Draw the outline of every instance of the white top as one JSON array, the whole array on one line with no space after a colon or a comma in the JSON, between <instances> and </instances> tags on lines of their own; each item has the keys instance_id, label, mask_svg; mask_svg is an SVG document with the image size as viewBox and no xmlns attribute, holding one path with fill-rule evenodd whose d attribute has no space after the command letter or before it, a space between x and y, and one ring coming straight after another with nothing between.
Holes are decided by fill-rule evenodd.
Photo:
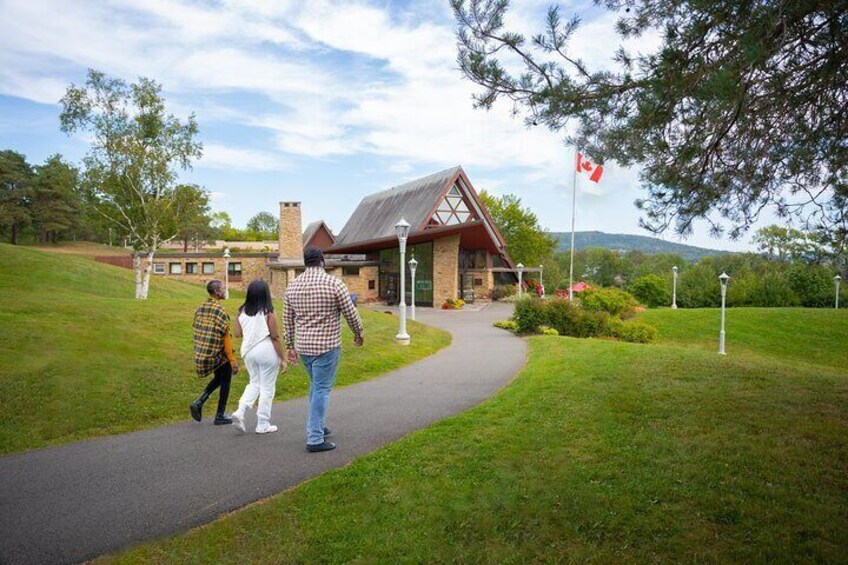
<instances>
[{"instance_id":1,"label":"white top","mask_svg":"<svg viewBox=\"0 0 848 565\"><path fill-rule=\"evenodd\" d=\"M249 316L242 312L238 318L242 330L243 338L240 353L243 358L257 345L266 339L270 339L270 333L267 321L266 314L260 313L253 316Z\"/></svg>"}]
</instances>

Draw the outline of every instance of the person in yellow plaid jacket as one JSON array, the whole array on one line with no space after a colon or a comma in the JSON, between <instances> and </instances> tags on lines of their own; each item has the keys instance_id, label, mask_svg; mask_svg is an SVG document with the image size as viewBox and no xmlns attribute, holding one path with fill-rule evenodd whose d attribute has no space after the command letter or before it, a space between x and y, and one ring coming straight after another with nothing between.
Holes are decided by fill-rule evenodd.
<instances>
[{"instance_id":1,"label":"person in yellow plaid jacket","mask_svg":"<svg viewBox=\"0 0 848 565\"><path fill-rule=\"evenodd\" d=\"M214 424L219 425L232 424L232 419L225 414L232 376L238 373L239 367L233 351L230 329L230 319L220 302L224 298L223 283L218 280L212 280L207 285L208 298L197 310L194 317L193 328L194 335L193 342L196 373L198 377L204 378L211 374L215 374L198 399L190 404L190 413L196 421L201 422L203 405L215 389L220 388L217 411Z\"/></svg>"}]
</instances>

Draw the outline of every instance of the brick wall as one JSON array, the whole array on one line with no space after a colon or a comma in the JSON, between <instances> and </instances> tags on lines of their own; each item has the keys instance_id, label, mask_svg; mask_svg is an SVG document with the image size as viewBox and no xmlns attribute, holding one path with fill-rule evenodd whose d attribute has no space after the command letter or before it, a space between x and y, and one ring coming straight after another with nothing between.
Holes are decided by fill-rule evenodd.
<instances>
[{"instance_id":1,"label":"brick wall","mask_svg":"<svg viewBox=\"0 0 848 565\"><path fill-rule=\"evenodd\" d=\"M434 307L438 308L448 299L454 299L458 297L458 270L460 235L453 235L434 240L434 278Z\"/></svg>"},{"instance_id":2,"label":"brick wall","mask_svg":"<svg viewBox=\"0 0 848 565\"><path fill-rule=\"evenodd\" d=\"M154 266L158 264L164 265L165 274L158 274L154 271L151 276L156 277L165 277L186 282L204 285L212 279L225 280L225 260L221 257L215 257L154 257ZM270 282L271 276L266 257L240 257L234 254L230 259L230 263L242 263L242 277L230 277L230 288L234 289L245 290L250 282L255 279L263 279ZM171 274L171 263L180 264L182 274ZM197 271L194 275L187 273L186 263L195 263ZM203 273L203 265L207 263L213 263L213 273ZM142 260L146 264L147 260Z\"/></svg>"},{"instance_id":3,"label":"brick wall","mask_svg":"<svg viewBox=\"0 0 848 565\"><path fill-rule=\"evenodd\" d=\"M472 276L474 283L478 280L480 280L482 284L474 284L473 287L477 299L487 299L491 297L491 294L494 287L494 273L490 270L486 269L484 270L466 270L465 273Z\"/></svg>"}]
</instances>

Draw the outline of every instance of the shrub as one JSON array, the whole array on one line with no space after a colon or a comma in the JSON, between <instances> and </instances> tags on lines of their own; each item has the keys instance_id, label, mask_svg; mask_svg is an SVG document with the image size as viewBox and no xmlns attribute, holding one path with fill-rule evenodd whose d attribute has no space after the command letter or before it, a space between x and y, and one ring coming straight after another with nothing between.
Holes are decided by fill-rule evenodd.
<instances>
[{"instance_id":1,"label":"shrub","mask_svg":"<svg viewBox=\"0 0 848 565\"><path fill-rule=\"evenodd\" d=\"M574 335L574 329L581 314L580 308L568 300L556 298L547 302L545 307L546 311L546 325L556 329L560 335Z\"/></svg>"},{"instance_id":2,"label":"shrub","mask_svg":"<svg viewBox=\"0 0 848 565\"><path fill-rule=\"evenodd\" d=\"M540 326L539 329L540 333L544 335L554 336L558 336L559 332L554 328L548 327L550 326Z\"/></svg>"},{"instance_id":3,"label":"shrub","mask_svg":"<svg viewBox=\"0 0 848 565\"><path fill-rule=\"evenodd\" d=\"M547 324L546 305L542 302L528 297L517 301L513 317L518 333L534 333L538 330L539 326Z\"/></svg>"},{"instance_id":4,"label":"shrub","mask_svg":"<svg viewBox=\"0 0 848 565\"><path fill-rule=\"evenodd\" d=\"M667 305L671 302L668 282L659 276L654 274L648 274L638 278L631 284L631 290L636 299L647 306L652 308Z\"/></svg>"},{"instance_id":5,"label":"shrub","mask_svg":"<svg viewBox=\"0 0 848 565\"><path fill-rule=\"evenodd\" d=\"M588 289L580 293L580 299L582 307L589 311L604 312L610 315L625 318L633 315L638 304L637 300L629 292L614 288L600 288L596 289Z\"/></svg>"},{"instance_id":6,"label":"shrub","mask_svg":"<svg viewBox=\"0 0 848 565\"><path fill-rule=\"evenodd\" d=\"M610 313L599 311L590 311L584 310L579 317L575 326L573 336L583 338L603 336L610 335Z\"/></svg>"},{"instance_id":7,"label":"shrub","mask_svg":"<svg viewBox=\"0 0 848 565\"><path fill-rule=\"evenodd\" d=\"M516 294L516 290L515 286L511 285L500 285L493 288L491 296L492 300L501 300L508 297Z\"/></svg>"},{"instance_id":8,"label":"shrub","mask_svg":"<svg viewBox=\"0 0 848 565\"><path fill-rule=\"evenodd\" d=\"M460 299L447 299L443 305L442 304L442 309L445 310L451 309L454 310L459 310L466 304L464 300Z\"/></svg>"},{"instance_id":9,"label":"shrub","mask_svg":"<svg viewBox=\"0 0 848 565\"><path fill-rule=\"evenodd\" d=\"M511 320L501 320L493 323L493 326L501 329L505 329L511 331L516 331L517 327L515 322Z\"/></svg>"},{"instance_id":10,"label":"shrub","mask_svg":"<svg viewBox=\"0 0 848 565\"><path fill-rule=\"evenodd\" d=\"M625 342L640 343L649 343L654 341L657 336L657 330L654 326L638 321L627 321L611 324L612 335Z\"/></svg>"}]
</instances>

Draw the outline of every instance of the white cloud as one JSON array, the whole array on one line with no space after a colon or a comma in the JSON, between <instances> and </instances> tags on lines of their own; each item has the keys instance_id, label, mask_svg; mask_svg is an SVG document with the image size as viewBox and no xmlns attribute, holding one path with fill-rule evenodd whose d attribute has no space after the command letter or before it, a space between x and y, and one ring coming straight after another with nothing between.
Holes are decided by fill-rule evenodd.
<instances>
[{"instance_id":1,"label":"white cloud","mask_svg":"<svg viewBox=\"0 0 848 565\"><path fill-rule=\"evenodd\" d=\"M232 170L261 171L284 170L290 167L290 163L283 157L269 152L247 149L229 147L217 144L205 144L202 159L198 161L197 166L202 167Z\"/></svg>"}]
</instances>

